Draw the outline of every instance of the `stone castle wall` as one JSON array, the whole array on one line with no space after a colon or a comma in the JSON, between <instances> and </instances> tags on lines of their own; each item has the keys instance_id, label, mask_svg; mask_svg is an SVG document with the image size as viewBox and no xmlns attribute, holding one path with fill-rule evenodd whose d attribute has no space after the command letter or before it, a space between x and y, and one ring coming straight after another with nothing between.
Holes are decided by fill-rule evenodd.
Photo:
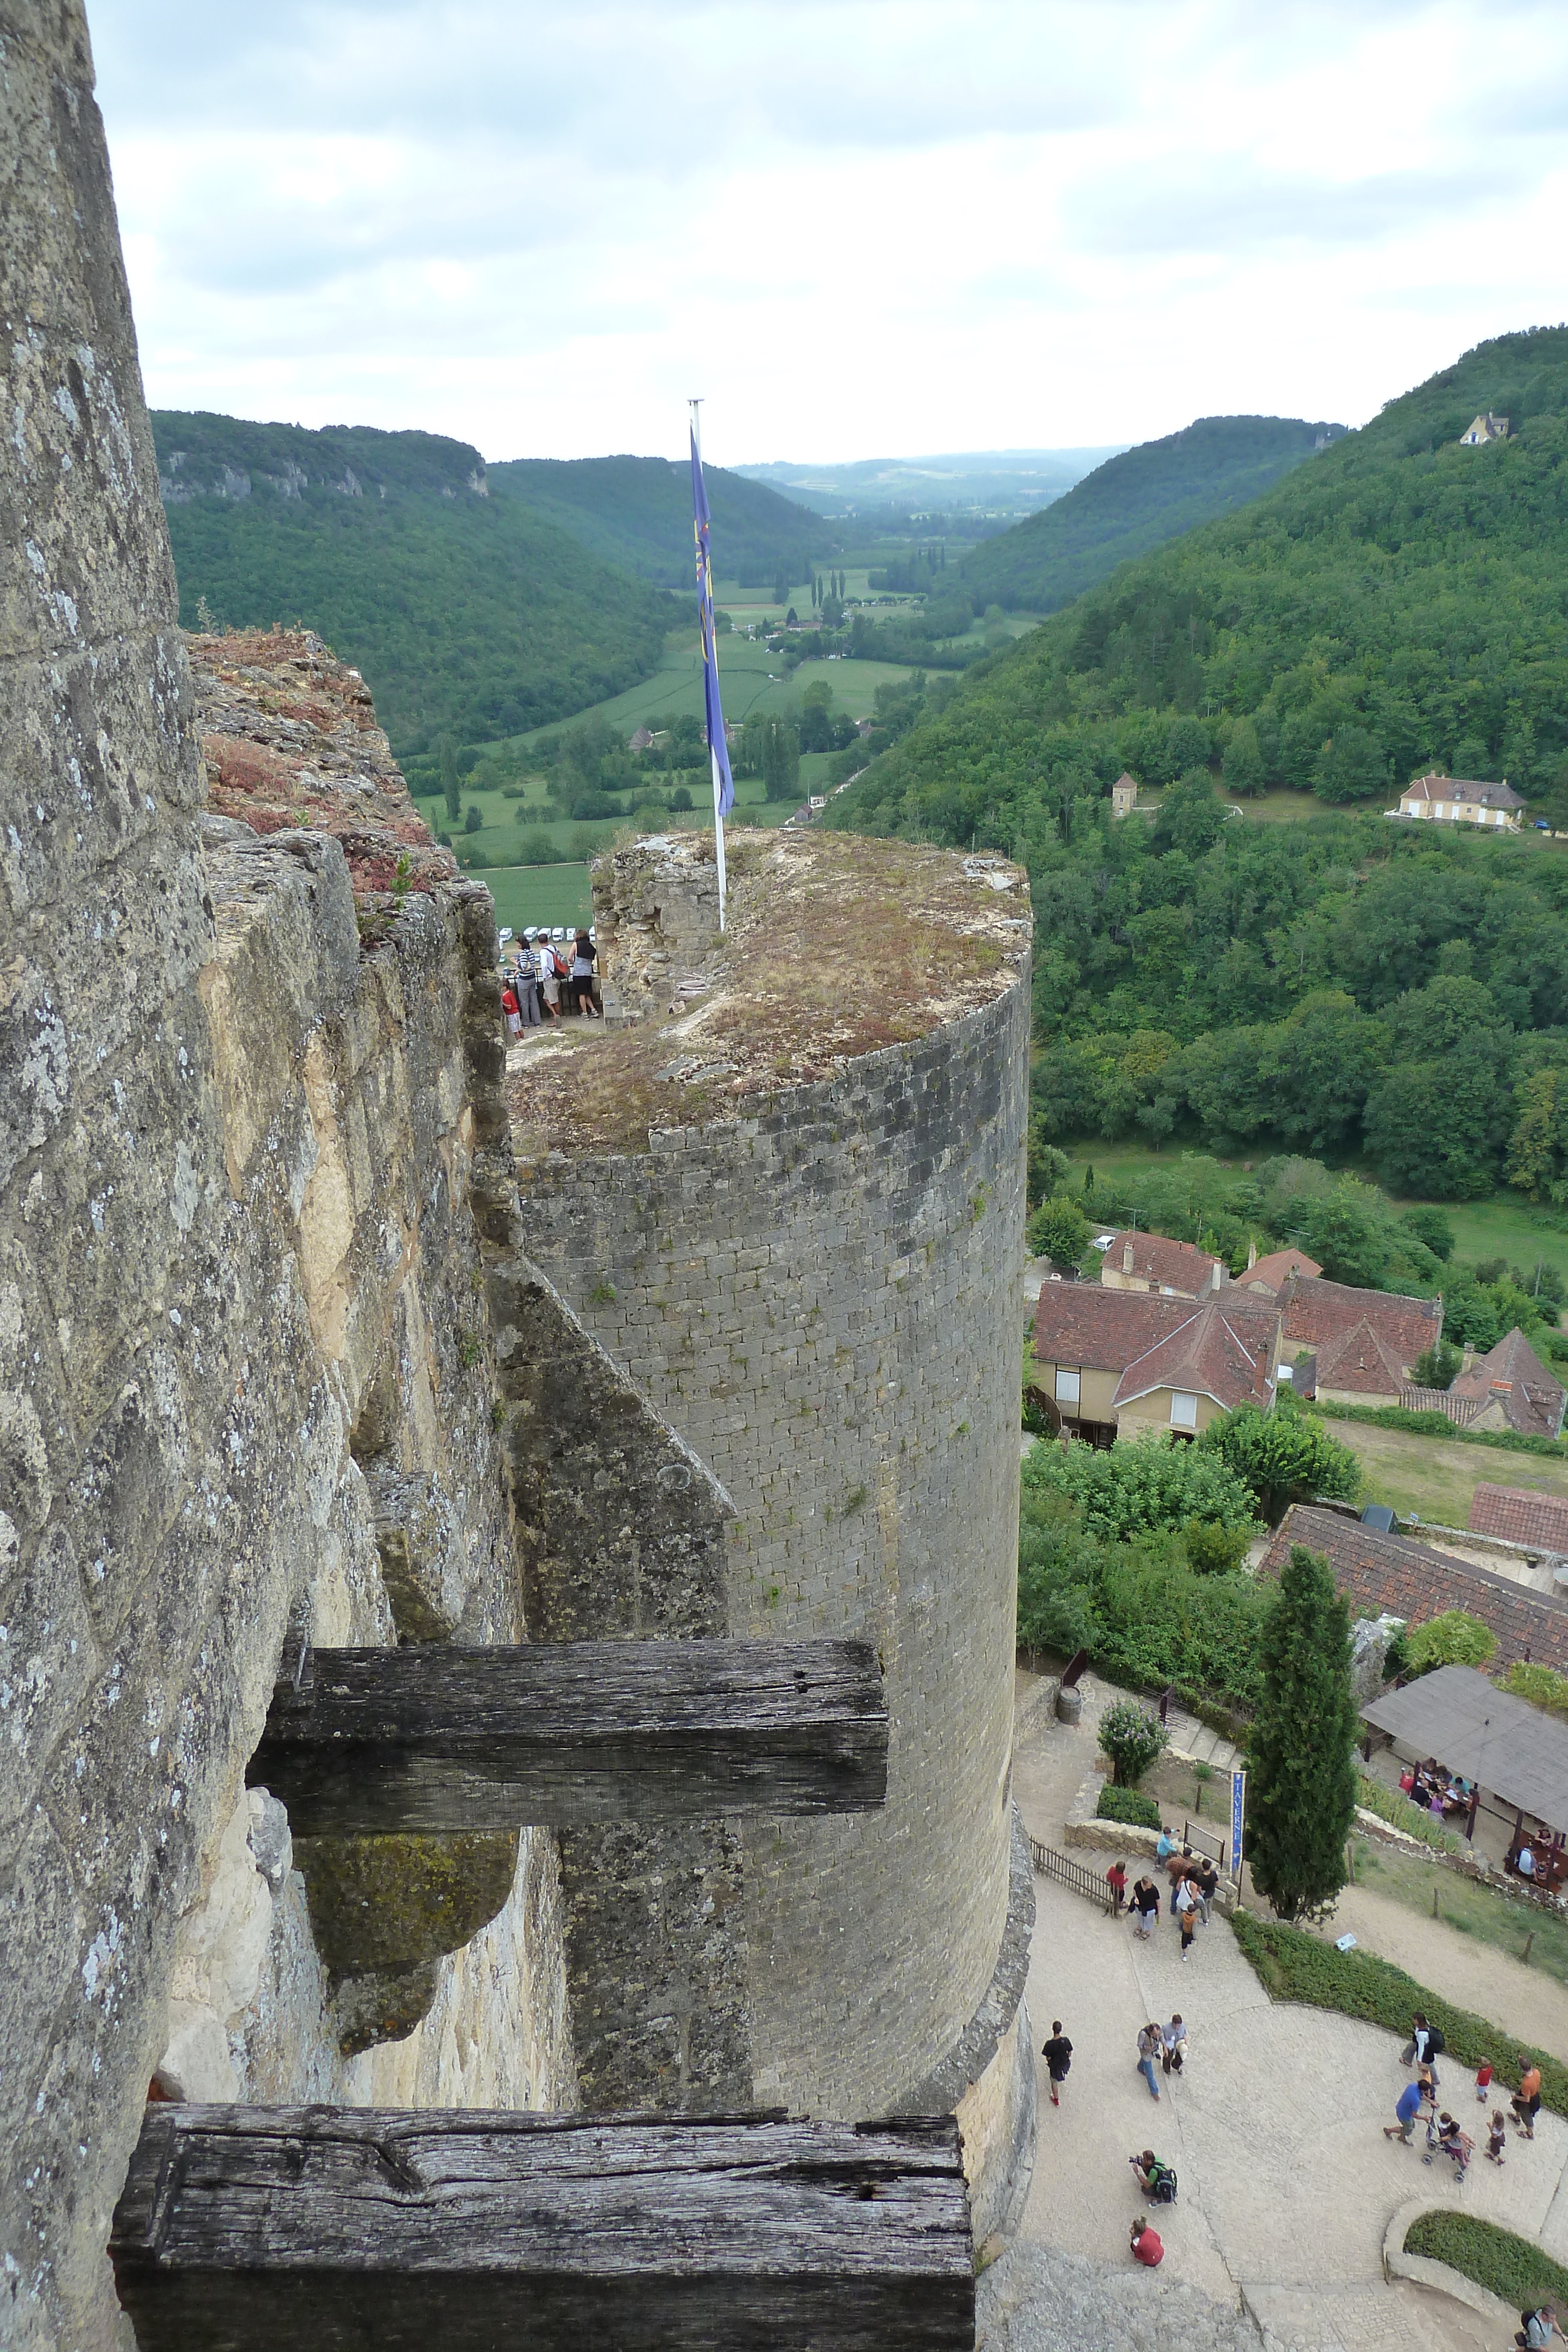
<instances>
[{"instance_id":1,"label":"stone castle wall","mask_svg":"<svg viewBox=\"0 0 1568 2352\"><path fill-rule=\"evenodd\" d=\"M738 1514L728 1544L727 1610L732 1633L869 1636L883 1658L893 1727L889 1805L879 1814L746 1828L744 1881L758 2097L800 2111L852 2115L894 2109L943 2063L987 2000L1009 1915L1009 1763L1015 1622L1021 1247L1029 997L1026 948L1006 992L915 1042L864 1056L831 1080L771 1096L755 1114L651 1135L646 1153L543 1155L521 1168L532 1254L591 1328L720 1477ZM981 2072L1011 2024L1010 2009L982 2054Z\"/></svg>"}]
</instances>

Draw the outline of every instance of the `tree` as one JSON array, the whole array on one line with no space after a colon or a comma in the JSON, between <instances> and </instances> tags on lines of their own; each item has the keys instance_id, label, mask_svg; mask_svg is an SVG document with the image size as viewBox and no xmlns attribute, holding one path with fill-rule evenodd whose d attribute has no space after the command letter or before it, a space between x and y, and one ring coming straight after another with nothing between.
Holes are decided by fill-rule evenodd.
<instances>
[{"instance_id":1,"label":"tree","mask_svg":"<svg viewBox=\"0 0 1568 2352\"><path fill-rule=\"evenodd\" d=\"M464 820L464 831L467 834L473 834L482 829L484 820L483 815L477 804L471 803L468 806Z\"/></svg>"},{"instance_id":2,"label":"tree","mask_svg":"<svg viewBox=\"0 0 1568 2352\"><path fill-rule=\"evenodd\" d=\"M1435 1616L1416 1628L1406 1630L1405 1649L1409 1672L1417 1676L1450 1664L1479 1668L1487 1664L1498 1650L1498 1637L1483 1621L1461 1610L1451 1610Z\"/></svg>"},{"instance_id":3,"label":"tree","mask_svg":"<svg viewBox=\"0 0 1568 2352\"><path fill-rule=\"evenodd\" d=\"M1079 1201L1070 1194L1059 1194L1045 1202L1029 1219L1028 1243L1037 1255L1048 1256L1054 1265L1065 1270L1077 1267L1089 1243L1091 1231Z\"/></svg>"},{"instance_id":4,"label":"tree","mask_svg":"<svg viewBox=\"0 0 1568 2352\"><path fill-rule=\"evenodd\" d=\"M1350 725L1340 726L1322 746L1316 762L1312 787L1319 797L1334 804L1368 798L1385 789L1388 782L1387 762L1377 741L1364 730Z\"/></svg>"},{"instance_id":5,"label":"tree","mask_svg":"<svg viewBox=\"0 0 1568 2352\"><path fill-rule=\"evenodd\" d=\"M1197 1443L1202 1450L1218 1452L1232 1471L1250 1487L1269 1525L1277 1526L1291 1504L1320 1496L1354 1501L1361 1489L1361 1469L1354 1452L1329 1435L1320 1421L1303 1414L1292 1400L1281 1399L1272 1412L1267 1414L1249 1402L1211 1423Z\"/></svg>"},{"instance_id":6,"label":"tree","mask_svg":"<svg viewBox=\"0 0 1568 2352\"><path fill-rule=\"evenodd\" d=\"M1353 1748L1358 1721L1352 1689L1349 1612L1324 1558L1294 1545L1281 1575L1278 1596L1262 1634L1262 1698L1250 1741L1249 1853L1254 1883L1283 1921L1319 1919L1330 1910L1345 1880L1345 1842L1354 1822L1356 1790Z\"/></svg>"},{"instance_id":7,"label":"tree","mask_svg":"<svg viewBox=\"0 0 1568 2352\"><path fill-rule=\"evenodd\" d=\"M1167 1732L1156 1717L1132 1699L1118 1701L1103 1713L1099 1728L1100 1748L1112 1760L1113 1785L1134 1789L1167 1744Z\"/></svg>"},{"instance_id":8,"label":"tree","mask_svg":"<svg viewBox=\"0 0 1568 2352\"><path fill-rule=\"evenodd\" d=\"M1160 1433L1119 1442L1108 1451L1080 1444L1046 1449L1030 1465L1030 1485L1037 1492L1053 1488L1077 1506L1086 1530L1103 1539L1122 1540L1180 1528L1186 1543L1192 1528L1200 1523L1239 1536L1241 1551L1257 1527L1251 1491L1219 1457ZM1216 1565L1216 1554L1199 1539L1207 1569ZM1186 1558L1194 1565L1190 1542Z\"/></svg>"},{"instance_id":9,"label":"tree","mask_svg":"<svg viewBox=\"0 0 1568 2352\"><path fill-rule=\"evenodd\" d=\"M1404 1211L1401 1221L1437 1258L1445 1263L1451 1257L1455 1244L1455 1234L1449 1220L1436 1207L1419 1204Z\"/></svg>"},{"instance_id":10,"label":"tree","mask_svg":"<svg viewBox=\"0 0 1568 2352\"><path fill-rule=\"evenodd\" d=\"M1418 1387L1445 1391L1450 1387L1462 1361L1461 1351L1444 1341L1439 1341L1437 1346L1425 1349L1416 1360L1411 1370L1412 1382Z\"/></svg>"},{"instance_id":11,"label":"tree","mask_svg":"<svg viewBox=\"0 0 1568 2352\"><path fill-rule=\"evenodd\" d=\"M438 744L439 780L448 818L454 824L459 820L461 814L461 795L455 745L451 736L443 734Z\"/></svg>"},{"instance_id":12,"label":"tree","mask_svg":"<svg viewBox=\"0 0 1568 2352\"><path fill-rule=\"evenodd\" d=\"M799 794L800 748L795 727L780 719L764 721L765 729L762 743L762 771L766 798L768 802L793 799Z\"/></svg>"},{"instance_id":13,"label":"tree","mask_svg":"<svg viewBox=\"0 0 1568 2352\"><path fill-rule=\"evenodd\" d=\"M1212 780L1205 767L1192 767L1166 790L1155 825L1156 841L1197 858L1209 849L1224 832L1227 813L1215 793Z\"/></svg>"},{"instance_id":14,"label":"tree","mask_svg":"<svg viewBox=\"0 0 1568 2352\"><path fill-rule=\"evenodd\" d=\"M1263 761L1256 726L1250 718L1244 717L1237 720L1222 761L1222 775L1226 790L1240 799L1262 791L1265 779Z\"/></svg>"}]
</instances>

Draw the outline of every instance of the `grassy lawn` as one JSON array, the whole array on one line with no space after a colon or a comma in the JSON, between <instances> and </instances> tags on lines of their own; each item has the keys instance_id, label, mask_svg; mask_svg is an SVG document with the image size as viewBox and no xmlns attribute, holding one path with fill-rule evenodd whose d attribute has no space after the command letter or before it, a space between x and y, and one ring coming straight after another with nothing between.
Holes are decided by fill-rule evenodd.
<instances>
[{"instance_id":1,"label":"grassy lawn","mask_svg":"<svg viewBox=\"0 0 1568 2352\"><path fill-rule=\"evenodd\" d=\"M1500 1255L1530 1273L1540 1259L1568 1276L1568 1232L1551 1211L1536 1209L1516 1193L1504 1189L1484 1201L1425 1204L1396 1198L1394 1205L1400 1210L1417 1205L1435 1205L1448 1222L1456 1235L1456 1256L1471 1262ZM1092 1165L1098 1175L1128 1174L1154 1169L1167 1169L1193 1146L1173 1143L1158 1153L1134 1142L1083 1139L1064 1146L1076 1171L1069 1184L1081 1185L1084 1166ZM1361 1160L1343 1162L1348 1171L1375 1181L1372 1170ZM1241 1169L1243 1162L1221 1160L1219 1167Z\"/></svg>"},{"instance_id":2,"label":"grassy lawn","mask_svg":"<svg viewBox=\"0 0 1568 2352\"><path fill-rule=\"evenodd\" d=\"M1432 1918L1434 1891L1437 1898L1437 1916L1448 1926L1516 1959L1521 1958L1527 1937L1533 1937L1530 1961L1561 1983L1568 1984L1568 1921L1469 1880L1437 1863L1429 1864L1366 1838L1355 1840L1355 1883L1396 1901L1427 1918Z\"/></svg>"},{"instance_id":3,"label":"grassy lawn","mask_svg":"<svg viewBox=\"0 0 1568 2352\"><path fill-rule=\"evenodd\" d=\"M1568 1463L1493 1448L1454 1443L1325 1417L1322 1427L1357 1454L1364 1475L1363 1502L1389 1505L1402 1517L1412 1514L1450 1528L1466 1528L1473 1492L1479 1484L1500 1484L1568 1496Z\"/></svg>"},{"instance_id":4,"label":"grassy lawn","mask_svg":"<svg viewBox=\"0 0 1568 2352\"><path fill-rule=\"evenodd\" d=\"M510 928L516 935L542 924L551 928L587 922L591 910L588 866L580 862L556 865L492 868L475 877L489 887L496 902L498 925Z\"/></svg>"},{"instance_id":5,"label":"grassy lawn","mask_svg":"<svg viewBox=\"0 0 1568 2352\"><path fill-rule=\"evenodd\" d=\"M1406 2253L1442 2262L1520 2311L1551 2301L1568 2311L1568 2272L1551 2260L1538 2244L1468 2213L1446 2210L1423 2213L1407 2228L1403 2250Z\"/></svg>"}]
</instances>

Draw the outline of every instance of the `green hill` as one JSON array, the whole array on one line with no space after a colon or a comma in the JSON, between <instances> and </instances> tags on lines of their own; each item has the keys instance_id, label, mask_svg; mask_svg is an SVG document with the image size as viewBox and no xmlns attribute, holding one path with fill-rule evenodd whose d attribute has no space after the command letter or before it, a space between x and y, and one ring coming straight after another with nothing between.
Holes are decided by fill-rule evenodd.
<instances>
[{"instance_id":1,"label":"green hill","mask_svg":"<svg viewBox=\"0 0 1568 2352\"><path fill-rule=\"evenodd\" d=\"M1458 775L1501 778L1568 818L1568 328L1510 335L1480 346L1277 484L1250 507L1136 561L953 686L941 681L889 715L890 745L831 810L829 823L1009 851L1029 863L1036 913L1037 1133L1199 1137L1218 1147L1368 1157L1391 1188L1409 1197L1478 1197L1503 1179L1540 1202L1568 1207L1568 860L1532 834L1492 839L1384 818L1395 787L1434 762ZM1226 803L1280 784L1315 792L1326 805L1316 823L1271 824L1228 816ZM1108 788L1122 769L1166 789L1158 818L1109 819ZM1458 436L1487 408L1511 416L1509 440L1467 449Z\"/></svg>"},{"instance_id":2,"label":"green hill","mask_svg":"<svg viewBox=\"0 0 1568 2352\"><path fill-rule=\"evenodd\" d=\"M571 461L522 459L499 463L488 468L492 495L517 499L568 533L597 557L662 586L685 590L695 578L690 467L659 458L616 456ZM809 578L815 562L826 562L839 545L839 530L772 489L722 468L706 468L716 568L722 577L743 585L772 585L779 576L793 583Z\"/></svg>"},{"instance_id":3,"label":"green hill","mask_svg":"<svg viewBox=\"0 0 1568 2352\"><path fill-rule=\"evenodd\" d=\"M472 446L423 433L258 424L204 414L153 412L153 431L186 627L198 626L200 603L218 623L235 626L283 619L312 625L363 672L399 754L423 752L443 730L469 740L491 740L566 716L652 675L676 613L667 598L585 551L579 539L510 495L492 495L483 459Z\"/></svg>"},{"instance_id":4,"label":"green hill","mask_svg":"<svg viewBox=\"0 0 1568 2352\"><path fill-rule=\"evenodd\" d=\"M1045 510L983 544L964 561L960 575L978 600L1049 614L1107 576L1121 563L1253 499L1344 428L1276 417L1233 416L1201 418L1182 431L1123 452L1092 471Z\"/></svg>"}]
</instances>

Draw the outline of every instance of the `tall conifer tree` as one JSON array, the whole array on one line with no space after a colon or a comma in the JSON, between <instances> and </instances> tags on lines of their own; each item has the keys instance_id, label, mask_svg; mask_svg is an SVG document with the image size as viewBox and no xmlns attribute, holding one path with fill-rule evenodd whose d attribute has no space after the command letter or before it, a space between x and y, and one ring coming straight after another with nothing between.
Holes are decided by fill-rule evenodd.
<instances>
[{"instance_id":1,"label":"tall conifer tree","mask_svg":"<svg viewBox=\"0 0 1568 2352\"><path fill-rule=\"evenodd\" d=\"M1278 1599L1262 1636L1263 1694L1249 1749L1248 1854L1255 1885L1285 1921L1322 1917L1345 1884L1345 1844L1354 1821L1355 1790L1353 1747L1357 1721L1351 1683L1349 1611L1323 1557L1294 1545L1281 1575Z\"/></svg>"}]
</instances>

